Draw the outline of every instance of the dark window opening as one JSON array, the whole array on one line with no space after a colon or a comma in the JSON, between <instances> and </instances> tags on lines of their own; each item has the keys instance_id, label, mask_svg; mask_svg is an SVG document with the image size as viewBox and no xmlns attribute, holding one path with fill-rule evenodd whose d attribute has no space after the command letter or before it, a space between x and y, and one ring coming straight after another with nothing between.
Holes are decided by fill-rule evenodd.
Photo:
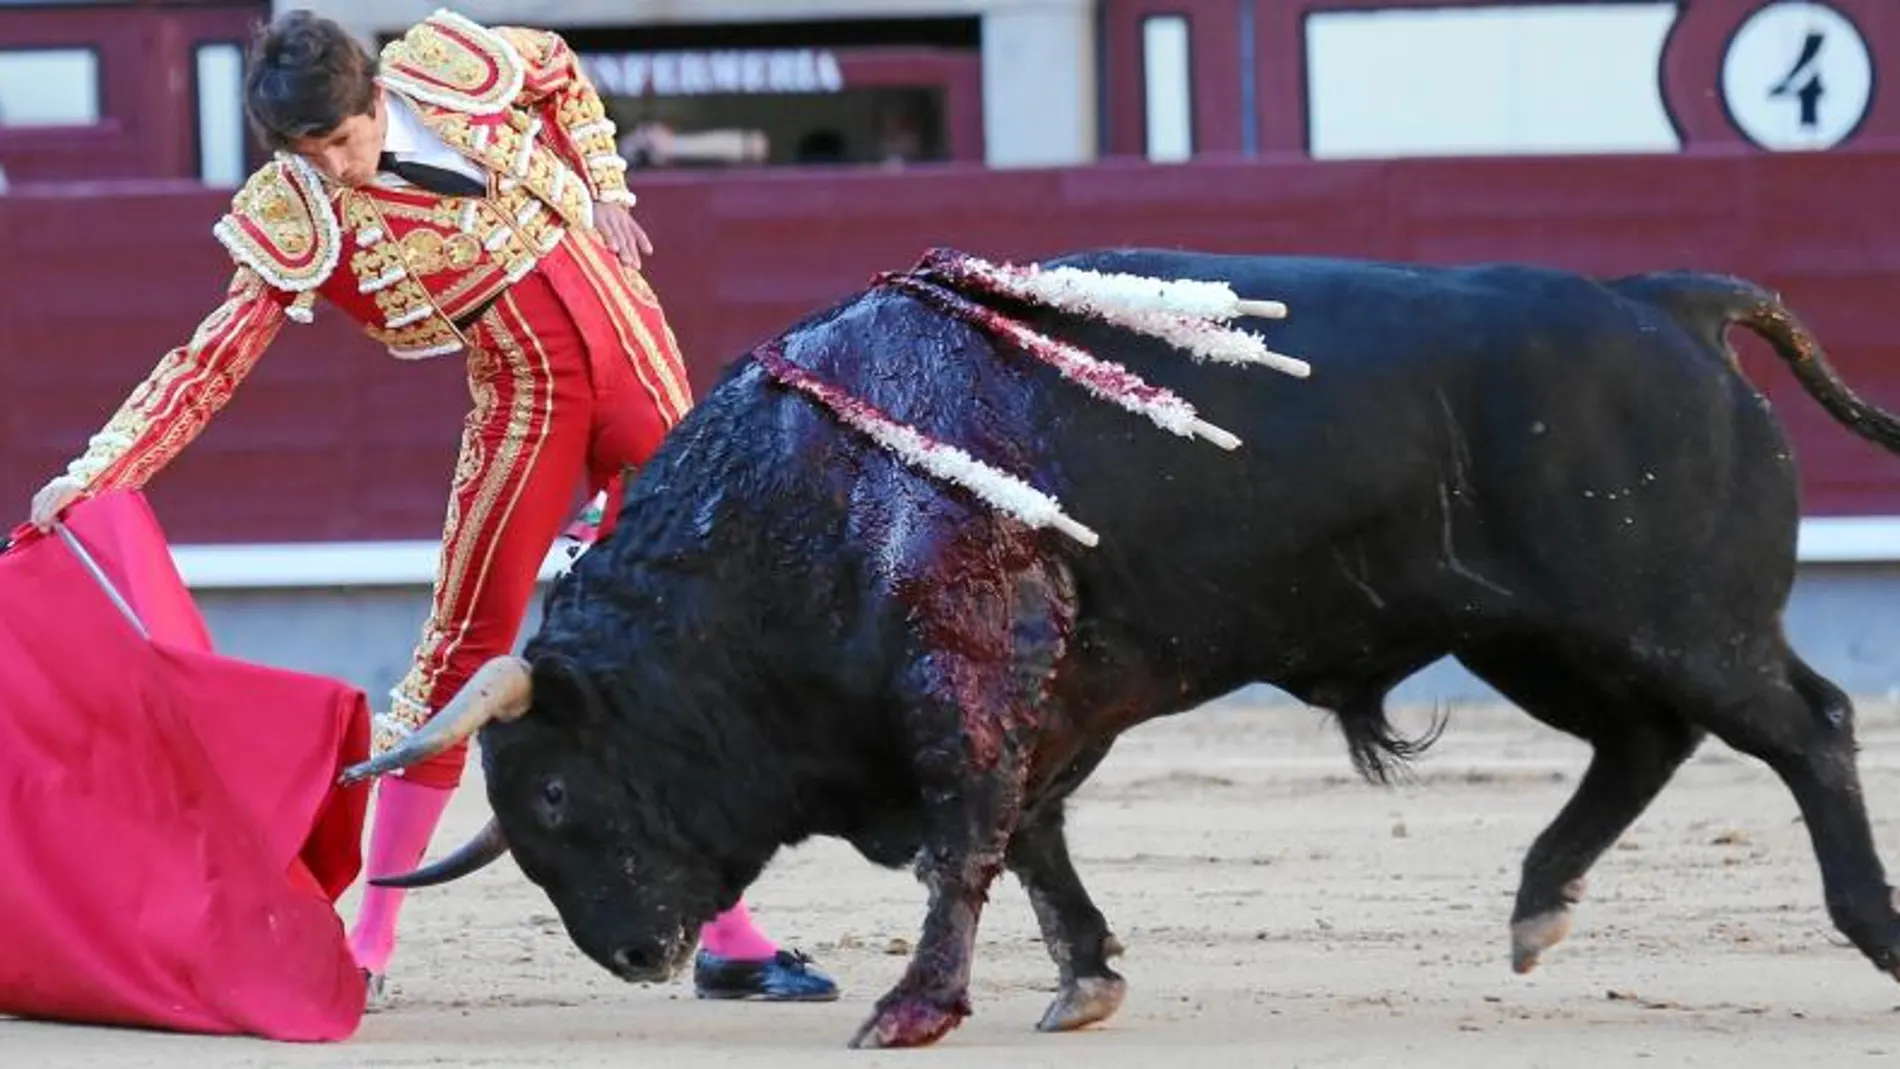
<instances>
[{"instance_id":1,"label":"dark window opening","mask_svg":"<svg viewBox=\"0 0 1900 1069\"><path fill-rule=\"evenodd\" d=\"M915 46L968 50L981 50L981 19L967 18L907 18L871 20L767 21L744 23L661 24L614 27L579 27L559 31L578 51L660 51L730 49L738 50Z\"/></svg>"},{"instance_id":2,"label":"dark window opening","mask_svg":"<svg viewBox=\"0 0 1900 1069\"><path fill-rule=\"evenodd\" d=\"M583 60L621 132L622 153L637 167L714 167L819 164L894 164L939 161L949 157L945 93L928 72L919 70L915 82L889 73L911 55L980 54L980 19L969 18L715 24L572 30L564 34ZM878 75L865 75L867 57L884 56Z\"/></svg>"},{"instance_id":3,"label":"dark window opening","mask_svg":"<svg viewBox=\"0 0 1900 1069\"><path fill-rule=\"evenodd\" d=\"M943 56L980 56L981 21L966 17L555 28L579 56L618 129L620 151L634 167L707 168L819 164L896 164L939 161L951 158L948 106L940 72Z\"/></svg>"},{"instance_id":4,"label":"dark window opening","mask_svg":"<svg viewBox=\"0 0 1900 1069\"><path fill-rule=\"evenodd\" d=\"M685 97L633 97L602 93L610 114L619 128L621 152L635 167L710 167L748 165L875 164L937 161L948 158L941 91L929 88L883 87L821 94L715 95Z\"/></svg>"}]
</instances>

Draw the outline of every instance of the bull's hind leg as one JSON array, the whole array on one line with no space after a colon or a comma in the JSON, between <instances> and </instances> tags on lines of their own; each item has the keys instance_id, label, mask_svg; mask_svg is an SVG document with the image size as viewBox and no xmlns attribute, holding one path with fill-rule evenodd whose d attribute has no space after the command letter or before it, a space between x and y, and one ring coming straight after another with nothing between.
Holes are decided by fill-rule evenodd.
<instances>
[{"instance_id":1,"label":"bull's hind leg","mask_svg":"<svg viewBox=\"0 0 1900 1069\"><path fill-rule=\"evenodd\" d=\"M1042 712L1042 694L1062 650L1073 612L1073 594L1057 568L1000 575L965 574L931 584L940 599L922 608L918 627L925 643L914 653L902 685L908 701L906 725L926 815L918 871L930 894L924 926L904 977L879 1002L850 1044L854 1047L914 1047L934 1043L972 1013L967 990L977 928L990 886L1004 867L1007 849L1021 818L1027 771Z\"/></svg>"},{"instance_id":2,"label":"bull's hind leg","mask_svg":"<svg viewBox=\"0 0 1900 1069\"><path fill-rule=\"evenodd\" d=\"M1644 811L1702 739L1704 733L1668 706L1650 697L1614 693L1554 651L1528 642L1459 654L1469 668L1538 720L1590 742L1593 748L1592 760L1572 797L1527 850L1510 925L1512 969L1521 974L1535 968L1541 954L1568 935L1571 907L1582 899L1588 870ZM1610 665L1600 665L1596 671L1608 673Z\"/></svg>"},{"instance_id":3,"label":"bull's hind leg","mask_svg":"<svg viewBox=\"0 0 1900 1069\"><path fill-rule=\"evenodd\" d=\"M1058 969L1060 990L1037 1026L1044 1032L1075 1030L1106 1019L1118 1011L1126 992L1125 981L1107 963L1123 950L1074 868L1065 833L1065 796L1092 772L1110 750L1105 745L1087 753L1066 771L1063 784L1026 816L1007 850L1007 864L1022 882L1033 907L1047 950Z\"/></svg>"},{"instance_id":4,"label":"bull's hind leg","mask_svg":"<svg viewBox=\"0 0 1900 1069\"><path fill-rule=\"evenodd\" d=\"M1835 926L1878 968L1900 979L1900 917L1874 844L1857 768L1853 708L1849 697L1777 642L1764 667L1736 670L1727 689L1709 687L1695 711L1697 718L1731 747L1762 760L1789 787L1802 813L1819 865L1827 909Z\"/></svg>"}]
</instances>

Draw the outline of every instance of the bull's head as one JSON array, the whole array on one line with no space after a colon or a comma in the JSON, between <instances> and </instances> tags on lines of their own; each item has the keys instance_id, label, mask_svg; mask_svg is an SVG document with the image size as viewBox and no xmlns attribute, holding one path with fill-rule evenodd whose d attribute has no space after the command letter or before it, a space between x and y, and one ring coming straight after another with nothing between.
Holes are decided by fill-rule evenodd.
<instances>
[{"instance_id":1,"label":"bull's head","mask_svg":"<svg viewBox=\"0 0 1900 1069\"><path fill-rule=\"evenodd\" d=\"M741 889L696 839L691 805L669 806L668 783L682 783L680 764L626 734L625 722L608 715L591 680L564 657L546 655L531 664L517 657L500 657L485 664L434 719L386 753L346 771L346 782L400 770L480 733L491 819L473 839L446 857L411 873L372 880L377 886L413 888L441 884L466 876L511 853L521 870L546 892L578 949L625 981L656 982L673 977L690 957L699 926L736 901Z\"/></svg>"}]
</instances>

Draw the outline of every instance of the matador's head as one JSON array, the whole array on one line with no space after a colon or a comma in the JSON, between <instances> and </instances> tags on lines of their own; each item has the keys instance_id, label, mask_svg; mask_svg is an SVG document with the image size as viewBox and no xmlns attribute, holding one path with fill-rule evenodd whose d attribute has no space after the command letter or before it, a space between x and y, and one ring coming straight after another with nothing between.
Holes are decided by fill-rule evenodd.
<instances>
[{"instance_id":1,"label":"matador's head","mask_svg":"<svg viewBox=\"0 0 1900 1069\"><path fill-rule=\"evenodd\" d=\"M273 151L287 151L305 158L329 179L345 185L360 185L374 177L387 132L387 109L377 79L377 59L340 24L302 9L286 13L263 30L253 45L245 86L245 112L262 142Z\"/></svg>"}]
</instances>

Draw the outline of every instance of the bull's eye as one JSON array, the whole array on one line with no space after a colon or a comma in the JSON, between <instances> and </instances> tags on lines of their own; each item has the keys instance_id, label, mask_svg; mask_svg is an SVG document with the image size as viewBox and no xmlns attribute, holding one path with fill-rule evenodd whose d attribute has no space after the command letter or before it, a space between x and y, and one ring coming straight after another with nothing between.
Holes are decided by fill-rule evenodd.
<instances>
[{"instance_id":1,"label":"bull's eye","mask_svg":"<svg viewBox=\"0 0 1900 1069\"><path fill-rule=\"evenodd\" d=\"M550 779L543 784L542 793L544 802L551 811L558 812L564 803L565 797L564 785L557 779Z\"/></svg>"}]
</instances>

